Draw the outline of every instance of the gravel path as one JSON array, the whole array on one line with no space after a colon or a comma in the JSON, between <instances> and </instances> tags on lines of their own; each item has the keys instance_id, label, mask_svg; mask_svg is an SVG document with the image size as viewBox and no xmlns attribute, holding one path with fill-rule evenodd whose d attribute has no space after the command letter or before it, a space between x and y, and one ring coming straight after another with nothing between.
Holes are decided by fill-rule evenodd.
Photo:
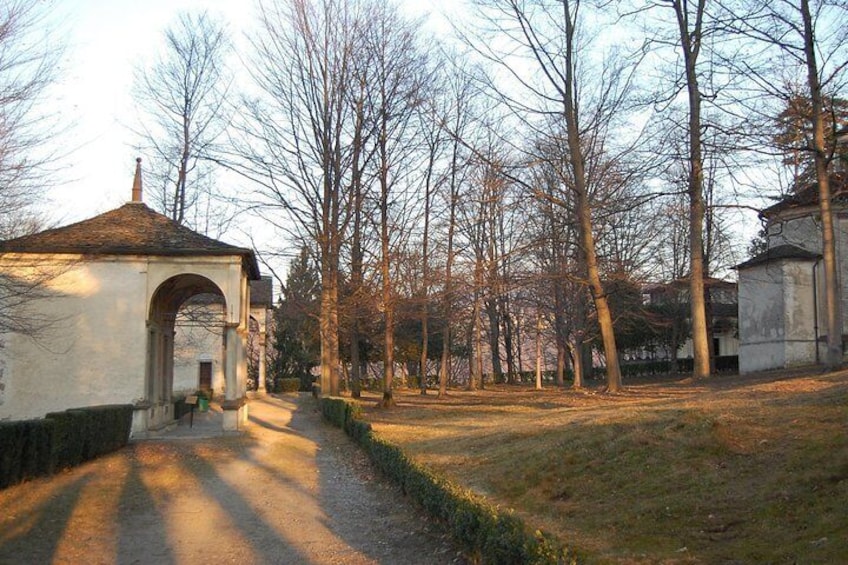
<instances>
[{"instance_id":1,"label":"gravel path","mask_svg":"<svg viewBox=\"0 0 848 565\"><path fill-rule=\"evenodd\" d=\"M362 453L339 431L323 423L310 396L286 396L257 399L250 403L251 426L243 435L204 439L186 438L136 442L121 451L47 479L41 479L0 491L0 563L181 563L251 563L438 564L463 562L440 528L410 506L397 489L378 479Z\"/></svg>"}]
</instances>

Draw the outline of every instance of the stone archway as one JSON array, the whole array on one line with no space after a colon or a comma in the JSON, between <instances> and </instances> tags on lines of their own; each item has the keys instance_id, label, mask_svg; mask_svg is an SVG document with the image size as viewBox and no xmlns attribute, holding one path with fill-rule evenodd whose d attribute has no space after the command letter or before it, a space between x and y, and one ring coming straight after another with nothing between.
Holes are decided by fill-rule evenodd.
<instances>
[{"instance_id":1,"label":"stone archway","mask_svg":"<svg viewBox=\"0 0 848 565\"><path fill-rule=\"evenodd\" d=\"M198 274L179 274L171 277L158 286L150 301L147 322L147 355L145 377L145 393L150 406L148 429L159 429L172 421L171 407L173 399L175 324L181 306L193 297L201 295L212 295L224 302L226 311L226 299L221 289L210 279ZM230 377L225 374L228 382Z\"/></svg>"},{"instance_id":2,"label":"stone archway","mask_svg":"<svg viewBox=\"0 0 848 565\"><path fill-rule=\"evenodd\" d=\"M247 286L242 284L243 290L237 297L229 296L211 279L197 273L183 273L170 276L156 288L150 299L147 323L147 353L145 377L145 394L148 406L147 429L156 430L173 422L172 406L173 398L175 325L181 306L194 297L205 295L212 295L224 314L216 325L223 330L222 351L225 399L221 404L224 411L223 428L227 430L236 430L247 421L245 401L246 383L246 342L247 324L240 314L233 319L225 313L232 311L246 313L244 292ZM234 300L241 303L231 304Z\"/></svg>"}]
</instances>

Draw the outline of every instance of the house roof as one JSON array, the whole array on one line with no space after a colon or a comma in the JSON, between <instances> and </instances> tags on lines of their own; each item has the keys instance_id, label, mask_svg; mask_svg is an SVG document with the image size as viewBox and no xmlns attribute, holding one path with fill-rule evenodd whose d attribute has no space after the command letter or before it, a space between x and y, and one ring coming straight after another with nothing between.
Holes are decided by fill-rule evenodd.
<instances>
[{"instance_id":1,"label":"house roof","mask_svg":"<svg viewBox=\"0 0 848 565\"><path fill-rule=\"evenodd\" d=\"M703 283L706 288L736 288L736 282L712 277L704 277ZM688 288L690 284L690 278L688 275L668 282L666 286L678 288Z\"/></svg>"},{"instance_id":2,"label":"house roof","mask_svg":"<svg viewBox=\"0 0 848 565\"><path fill-rule=\"evenodd\" d=\"M821 255L790 244L785 244L768 249L764 252L736 266L735 269L743 269L780 260L791 260L814 261L822 257Z\"/></svg>"},{"instance_id":3,"label":"house roof","mask_svg":"<svg viewBox=\"0 0 848 565\"><path fill-rule=\"evenodd\" d=\"M251 281L261 279L255 253L250 249L234 246L202 235L154 211L141 202L130 202L118 208L77 223L10 240L0 241L0 253L38 253L79 254L88 256L109 255L203 256L216 256L239 255Z\"/></svg>"},{"instance_id":4,"label":"house roof","mask_svg":"<svg viewBox=\"0 0 848 565\"><path fill-rule=\"evenodd\" d=\"M765 218L770 218L778 214L788 210L810 207L817 207L819 204L819 195L818 184L814 182L807 185L773 205L761 211L760 215ZM839 204L848 206L848 173L842 172L830 174L831 203Z\"/></svg>"},{"instance_id":5,"label":"house roof","mask_svg":"<svg viewBox=\"0 0 848 565\"><path fill-rule=\"evenodd\" d=\"M272 278L269 276L263 276L258 280L253 280L250 284L250 298L251 306L263 306L270 309L273 305L273 287Z\"/></svg>"}]
</instances>

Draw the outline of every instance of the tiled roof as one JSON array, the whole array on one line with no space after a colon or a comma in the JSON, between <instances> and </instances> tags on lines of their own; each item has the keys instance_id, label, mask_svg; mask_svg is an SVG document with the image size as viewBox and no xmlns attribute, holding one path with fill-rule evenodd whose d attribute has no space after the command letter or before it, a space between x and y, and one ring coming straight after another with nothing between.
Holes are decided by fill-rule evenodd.
<instances>
[{"instance_id":1,"label":"tiled roof","mask_svg":"<svg viewBox=\"0 0 848 565\"><path fill-rule=\"evenodd\" d=\"M821 255L793 245L786 244L771 248L760 254L736 266L737 270L784 259L812 261L819 259Z\"/></svg>"},{"instance_id":2,"label":"tiled roof","mask_svg":"<svg viewBox=\"0 0 848 565\"><path fill-rule=\"evenodd\" d=\"M807 207L818 206L819 202L819 197L818 184L814 182L809 184L801 189L762 211L760 215L766 218L770 218L786 210ZM830 179L831 203L848 204L848 174L843 173L834 173L830 175Z\"/></svg>"},{"instance_id":3,"label":"tiled roof","mask_svg":"<svg viewBox=\"0 0 848 565\"><path fill-rule=\"evenodd\" d=\"M6 241L0 241L0 253L40 253L79 254L88 256L107 255L209 256L240 255L251 280L257 280L260 276L257 261L252 250L231 245L205 236L175 222L169 218L154 211L141 202L131 202L111 211L77 223Z\"/></svg>"}]
</instances>

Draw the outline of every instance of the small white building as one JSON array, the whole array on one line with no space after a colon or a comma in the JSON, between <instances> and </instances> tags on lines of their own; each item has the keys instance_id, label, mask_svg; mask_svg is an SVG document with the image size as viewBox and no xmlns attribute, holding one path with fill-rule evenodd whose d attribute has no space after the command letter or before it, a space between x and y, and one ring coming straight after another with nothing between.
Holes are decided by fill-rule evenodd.
<instances>
[{"instance_id":1,"label":"small white building","mask_svg":"<svg viewBox=\"0 0 848 565\"><path fill-rule=\"evenodd\" d=\"M211 294L194 296L180 308L175 322L174 351L174 394L188 395L198 390L207 391L217 397L225 393L223 336L224 324L224 304L218 295ZM258 280L250 280L250 296L249 335L247 351L249 369L251 361L256 361L255 376L259 391L265 391L265 354L268 312L272 305L272 278L263 276Z\"/></svg>"},{"instance_id":2,"label":"small white building","mask_svg":"<svg viewBox=\"0 0 848 565\"><path fill-rule=\"evenodd\" d=\"M246 343L250 311L249 282L261 279L253 250L229 245L197 233L148 208L141 200L141 172L137 164L131 203L82 222L0 243L0 274L8 288L30 289L29 293L13 293L0 296L6 314L31 323L0 336L0 420L42 417L47 412L100 404L125 403L134 404L133 434L137 437L173 423L175 321L181 306L196 295L215 295L222 306L219 351L224 383L224 429L236 430L246 422Z\"/></svg>"},{"instance_id":3,"label":"small white building","mask_svg":"<svg viewBox=\"0 0 848 565\"><path fill-rule=\"evenodd\" d=\"M760 216L766 221L767 250L737 266L739 290L740 373L820 363L826 353L826 339L823 264L821 260L822 244L817 184L812 184L763 211ZM844 283L848 273L848 174L840 173L831 175L832 206L834 223L838 282L843 314L843 325L847 328L848 296Z\"/></svg>"}]
</instances>

